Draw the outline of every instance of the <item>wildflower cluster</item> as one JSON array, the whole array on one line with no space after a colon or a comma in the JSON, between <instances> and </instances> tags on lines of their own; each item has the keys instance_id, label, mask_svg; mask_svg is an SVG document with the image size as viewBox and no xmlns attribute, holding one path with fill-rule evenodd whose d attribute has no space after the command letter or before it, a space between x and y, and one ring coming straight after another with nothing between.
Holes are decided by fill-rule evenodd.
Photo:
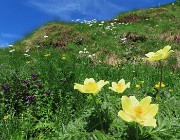
<instances>
[{"instance_id":1,"label":"wildflower cluster","mask_svg":"<svg viewBox=\"0 0 180 140\"><path fill-rule=\"evenodd\" d=\"M109 81L100 80L99 82L94 82L96 81L92 78L86 78L84 82L84 85L76 83L75 82L74 89L76 89L83 93L88 93L97 94L100 90L101 92L102 87L106 85L107 84L109 84ZM123 93L125 90L125 89L130 87L130 82L126 84L125 85L125 80L123 79L121 79L118 83L114 82L112 82L112 87L110 87L108 88L115 92L119 93Z\"/></svg>"},{"instance_id":2,"label":"wildflower cluster","mask_svg":"<svg viewBox=\"0 0 180 140\"><path fill-rule=\"evenodd\" d=\"M144 98L139 102L136 98L135 96L131 96L127 97L128 96L122 96L121 100L122 108L123 109L118 112L118 116L122 118L124 121L131 122L136 122L141 125L144 126L156 127L157 126L156 119L154 118L158 111L158 104L150 104L152 100L152 97L148 96ZM96 95L97 94L101 91L102 87L110 83L108 82L110 81L99 80L101 81L97 82L92 78L86 78L83 85L81 84L75 83L74 88L75 89L76 89L83 93L88 93ZM155 52L151 52L145 55L148 57L147 60L152 61L159 61L167 58L173 51L174 50L169 50L172 48L169 46L165 46L164 48L154 53ZM130 88L130 82L129 82L126 84L124 79L120 79L118 83L114 82L112 82L112 87L108 87L113 91L118 93L122 93L128 88ZM157 88L165 86L162 82L162 77L157 85L154 86ZM140 89L141 86L138 83L136 86L136 89ZM144 84L144 81L141 81L141 84Z\"/></svg>"}]
</instances>

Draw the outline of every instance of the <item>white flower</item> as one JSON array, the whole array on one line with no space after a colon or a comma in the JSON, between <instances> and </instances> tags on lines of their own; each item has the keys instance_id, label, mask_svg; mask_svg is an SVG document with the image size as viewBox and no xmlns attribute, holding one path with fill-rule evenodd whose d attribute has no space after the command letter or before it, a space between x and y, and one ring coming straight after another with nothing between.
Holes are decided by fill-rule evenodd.
<instances>
[{"instance_id":1,"label":"white flower","mask_svg":"<svg viewBox=\"0 0 180 140\"><path fill-rule=\"evenodd\" d=\"M113 25L114 27L114 23L110 23L112 27Z\"/></svg>"},{"instance_id":2,"label":"white flower","mask_svg":"<svg viewBox=\"0 0 180 140\"><path fill-rule=\"evenodd\" d=\"M15 51L15 49L13 49L9 51L10 53Z\"/></svg>"},{"instance_id":3,"label":"white flower","mask_svg":"<svg viewBox=\"0 0 180 140\"><path fill-rule=\"evenodd\" d=\"M96 54L92 54L93 58L95 55Z\"/></svg>"},{"instance_id":4,"label":"white flower","mask_svg":"<svg viewBox=\"0 0 180 140\"><path fill-rule=\"evenodd\" d=\"M29 48L28 50L27 48L25 52L29 52Z\"/></svg>"},{"instance_id":5,"label":"white flower","mask_svg":"<svg viewBox=\"0 0 180 140\"><path fill-rule=\"evenodd\" d=\"M92 55L88 55L89 58L92 58Z\"/></svg>"},{"instance_id":6,"label":"white flower","mask_svg":"<svg viewBox=\"0 0 180 140\"><path fill-rule=\"evenodd\" d=\"M102 25L104 22L105 21L101 21Z\"/></svg>"},{"instance_id":7,"label":"white flower","mask_svg":"<svg viewBox=\"0 0 180 140\"><path fill-rule=\"evenodd\" d=\"M121 41L124 41L128 38L122 38Z\"/></svg>"},{"instance_id":8,"label":"white flower","mask_svg":"<svg viewBox=\"0 0 180 140\"><path fill-rule=\"evenodd\" d=\"M46 35L44 35L44 38L48 38L48 36Z\"/></svg>"},{"instance_id":9,"label":"white flower","mask_svg":"<svg viewBox=\"0 0 180 140\"><path fill-rule=\"evenodd\" d=\"M13 47L13 45L8 45L8 47Z\"/></svg>"},{"instance_id":10,"label":"white flower","mask_svg":"<svg viewBox=\"0 0 180 140\"><path fill-rule=\"evenodd\" d=\"M30 55L25 53L24 56L26 57L30 57Z\"/></svg>"},{"instance_id":11,"label":"white flower","mask_svg":"<svg viewBox=\"0 0 180 140\"><path fill-rule=\"evenodd\" d=\"M79 51L79 54L82 54L83 52L84 51Z\"/></svg>"},{"instance_id":12,"label":"white flower","mask_svg":"<svg viewBox=\"0 0 180 140\"><path fill-rule=\"evenodd\" d=\"M108 26L104 29L109 30L110 30L110 26Z\"/></svg>"},{"instance_id":13,"label":"white flower","mask_svg":"<svg viewBox=\"0 0 180 140\"><path fill-rule=\"evenodd\" d=\"M88 48L84 48L84 51L88 50L86 49Z\"/></svg>"}]
</instances>

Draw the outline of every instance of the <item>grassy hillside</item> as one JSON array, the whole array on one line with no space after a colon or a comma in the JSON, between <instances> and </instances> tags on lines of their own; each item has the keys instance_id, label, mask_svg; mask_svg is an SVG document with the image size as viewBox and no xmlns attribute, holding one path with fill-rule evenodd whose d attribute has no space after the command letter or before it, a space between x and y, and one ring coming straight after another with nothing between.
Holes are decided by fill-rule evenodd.
<instances>
[{"instance_id":1,"label":"grassy hillside","mask_svg":"<svg viewBox=\"0 0 180 140\"><path fill-rule=\"evenodd\" d=\"M179 118L180 106L179 102L180 87L180 16L180 1L178 0L176 2L166 5L154 8L130 11L120 14L108 21L98 21L94 20L81 22L67 23L55 21L46 24L26 35L23 40L17 42L11 47L0 50L0 106L0 135L2 140L48 139L65 139L74 140L78 139L87 140L118 140L123 139L128 140L137 138L142 139L152 139L159 140L180 139L180 122ZM130 97L135 96L139 101L144 98L151 97L153 104L158 104L158 111L155 116L157 127L142 126L138 123L132 122L127 122L118 116L118 112L124 108L121 100L125 96ZM82 93L74 88L75 83L83 84L85 78L94 78L96 82L101 80L110 81L96 95L89 93ZM169 44L174 52L164 60L152 62L148 61L145 55L149 52L155 52ZM111 82L117 82L124 78L126 83L130 82L130 87L119 94L108 88L112 86ZM143 111L136 108L135 110L141 114ZM92 82L90 88L97 88ZM146 103L144 109L149 109ZM159 88L158 82L162 82L161 83ZM143 115L138 118L143 119Z\"/></svg>"}]
</instances>

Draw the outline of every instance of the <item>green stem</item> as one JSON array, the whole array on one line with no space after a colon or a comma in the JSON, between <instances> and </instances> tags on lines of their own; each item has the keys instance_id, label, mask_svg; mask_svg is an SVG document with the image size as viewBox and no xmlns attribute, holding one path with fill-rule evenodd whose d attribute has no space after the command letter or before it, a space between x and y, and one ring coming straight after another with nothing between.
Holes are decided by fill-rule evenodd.
<instances>
[{"instance_id":1,"label":"green stem","mask_svg":"<svg viewBox=\"0 0 180 140\"><path fill-rule=\"evenodd\" d=\"M161 61L159 61L160 69L160 85L159 89L161 89L162 85L162 81L163 69L162 71L163 66Z\"/></svg>"},{"instance_id":2,"label":"green stem","mask_svg":"<svg viewBox=\"0 0 180 140\"><path fill-rule=\"evenodd\" d=\"M138 127L138 123L134 124L136 125L136 132L135 137L136 135L135 140L139 140Z\"/></svg>"},{"instance_id":3,"label":"green stem","mask_svg":"<svg viewBox=\"0 0 180 140\"><path fill-rule=\"evenodd\" d=\"M103 131L103 123L101 117L102 119L99 107L97 103L96 104L96 100L95 96L97 95L92 95L93 97L94 103L96 107L95 108L98 114L98 116L101 128Z\"/></svg>"}]
</instances>

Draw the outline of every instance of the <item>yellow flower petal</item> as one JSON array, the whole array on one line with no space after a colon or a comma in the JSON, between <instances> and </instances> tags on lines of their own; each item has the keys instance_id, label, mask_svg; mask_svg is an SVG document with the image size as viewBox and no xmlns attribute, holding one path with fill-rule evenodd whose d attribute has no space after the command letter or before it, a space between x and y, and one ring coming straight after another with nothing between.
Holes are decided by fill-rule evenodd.
<instances>
[{"instance_id":1,"label":"yellow flower petal","mask_svg":"<svg viewBox=\"0 0 180 140\"><path fill-rule=\"evenodd\" d=\"M150 52L146 54L145 55L150 58L151 57L155 55L155 53L154 52Z\"/></svg>"},{"instance_id":2,"label":"yellow flower petal","mask_svg":"<svg viewBox=\"0 0 180 140\"><path fill-rule=\"evenodd\" d=\"M149 110L146 114L146 117L151 118L155 116L157 114L158 110L158 105L156 104L152 104L149 106Z\"/></svg>"},{"instance_id":3,"label":"yellow flower petal","mask_svg":"<svg viewBox=\"0 0 180 140\"><path fill-rule=\"evenodd\" d=\"M101 89L104 85L109 84L109 81L99 80L101 81L97 82L98 86L98 88L100 88Z\"/></svg>"},{"instance_id":4,"label":"yellow flower petal","mask_svg":"<svg viewBox=\"0 0 180 140\"><path fill-rule=\"evenodd\" d=\"M144 98L140 101L139 106L143 109L141 110L145 113L149 111L151 101L151 97L149 96L148 96Z\"/></svg>"},{"instance_id":5,"label":"yellow flower petal","mask_svg":"<svg viewBox=\"0 0 180 140\"><path fill-rule=\"evenodd\" d=\"M126 96L122 96L121 100L122 104L122 108L124 112L130 115L133 115L132 109L137 105L139 104L139 101L133 96L128 97Z\"/></svg>"},{"instance_id":6,"label":"yellow flower petal","mask_svg":"<svg viewBox=\"0 0 180 140\"><path fill-rule=\"evenodd\" d=\"M86 78L84 82L84 84L87 84L91 82L95 82L96 81L92 78Z\"/></svg>"},{"instance_id":7,"label":"yellow flower petal","mask_svg":"<svg viewBox=\"0 0 180 140\"><path fill-rule=\"evenodd\" d=\"M143 126L151 126L155 128L157 126L156 121L157 120L153 118L149 118L145 120L144 119Z\"/></svg>"},{"instance_id":8,"label":"yellow flower petal","mask_svg":"<svg viewBox=\"0 0 180 140\"><path fill-rule=\"evenodd\" d=\"M127 115L124 111L120 110L118 113L118 116L122 118L124 120L128 122L131 122L135 120L131 117L132 116Z\"/></svg>"},{"instance_id":9,"label":"yellow flower petal","mask_svg":"<svg viewBox=\"0 0 180 140\"><path fill-rule=\"evenodd\" d=\"M131 96L129 97L131 101L132 107L134 107L138 105L139 105L139 101L134 97L136 96Z\"/></svg>"},{"instance_id":10,"label":"yellow flower petal","mask_svg":"<svg viewBox=\"0 0 180 140\"><path fill-rule=\"evenodd\" d=\"M74 88L75 89L79 90L81 92L86 92L84 90L84 86L80 84L75 83Z\"/></svg>"}]
</instances>

